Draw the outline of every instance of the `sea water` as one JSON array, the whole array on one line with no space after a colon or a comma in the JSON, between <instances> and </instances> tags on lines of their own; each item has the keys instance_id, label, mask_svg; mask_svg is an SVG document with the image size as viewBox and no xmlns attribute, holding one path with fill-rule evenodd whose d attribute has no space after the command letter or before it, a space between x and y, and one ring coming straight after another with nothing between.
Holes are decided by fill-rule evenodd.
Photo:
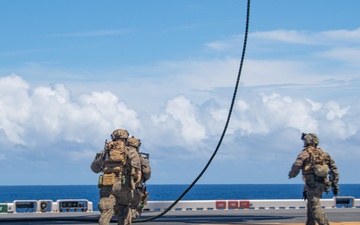
<instances>
[{"instance_id":1,"label":"sea water","mask_svg":"<svg viewBox=\"0 0 360 225\"><path fill-rule=\"evenodd\" d=\"M267 199L302 199L303 184L201 184L193 186L191 190L180 200L244 200ZM93 202L93 210L97 211L97 204L99 200L99 193L97 185L36 185L27 186L24 185L20 186L0 186L0 203L12 202L15 200L50 200L55 201L63 199L86 199ZM177 185L159 185L151 184L146 187L149 193L149 201L169 201L178 199L189 186L185 184ZM360 184L340 184L341 196L351 196L356 198L360 198ZM324 193L323 198L333 198L331 191L327 194Z\"/></svg>"}]
</instances>

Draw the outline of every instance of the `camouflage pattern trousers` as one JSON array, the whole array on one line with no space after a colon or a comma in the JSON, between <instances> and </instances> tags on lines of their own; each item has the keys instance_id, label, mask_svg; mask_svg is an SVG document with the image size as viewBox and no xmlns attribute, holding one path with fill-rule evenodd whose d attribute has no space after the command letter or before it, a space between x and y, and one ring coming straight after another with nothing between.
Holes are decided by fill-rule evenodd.
<instances>
[{"instance_id":1,"label":"camouflage pattern trousers","mask_svg":"<svg viewBox=\"0 0 360 225\"><path fill-rule=\"evenodd\" d=\"M308 185L305 186L306 195L307 201L307 220L306 225L315 225L317 221L318 225L329 225L329 222L327 216L321 206L320 200L324 191L326 191L326 187L323 183L318 183L315 187L311 187Z\"/></svg>"},{"instance_id":2,"label":"camouflage pattern trousers","mask_svg":"<svg viewBox=\"0 0 360 225\"><path fill-rule=\"evenodd\" d=\"M98 206L99 210L101 213L99 220L99 225L109 225L111 219L114 214L118 221L118 225L131 225L131 212L129 204L133 198L133 192L130 187L126 186L122 186L121 182L118 180L111 186L103 186L100 190L100 200Z\"/></svg>"}]
</instances>

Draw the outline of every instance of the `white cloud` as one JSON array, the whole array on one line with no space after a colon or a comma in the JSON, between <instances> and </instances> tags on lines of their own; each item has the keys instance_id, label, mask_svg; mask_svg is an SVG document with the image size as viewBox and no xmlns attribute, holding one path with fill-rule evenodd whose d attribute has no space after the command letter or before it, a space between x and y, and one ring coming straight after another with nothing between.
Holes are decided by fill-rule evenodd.
<instances>
[{"instance_id":1,"label":"white cloud","mask_svg":"<svg viewBox=\"0 0 360 225\"><path fill-rule=\"evenodd\" d=\"M234 47L235 46L239 46L243 41L243 35L237 35L231 37L227 40L220 40L207 43L205 45L208 49L218 51L231 51Z\"/></svg>"},{"instance_id":2,"label":"white cloud","mask_svg":"<svg viewBox=\"0 0 360 225\"><path fill-rule=\"evenodd\" d=\"M19 144L24 144L24 141L21 136L24 134L26 128L21 125L29 118L28 112L31 106L29 100L28 93L29 85L24 81L20 78L14 75L6 77L1 77L0 80L0 127L4 132L6 136L11 142Z\"/></svg>"},{"instance_id":3,"label":"white cloud","mask_svg":"<svg viewBox=\"0 0 360 225\"><path fill-rule=\"evenodd\" d=\"M302 30L303 31L295 30L276 30L270 31L254 32L250 34L251 39L252 38L265 39L270 40L296 44L315 45L330 45L339 44L339 42L344 43L359 43L360 37L360 28L353 30L333 30L318 32L314 32Z\"/></svg>"},{"instance_id":4,"label":"white cloud","mask_svg":"<svg viewBox=\"0 0 360 225\"><path fill-rule=\"evenodd\" d=\"M227 43L220 41L215 42L207 43L206 46L214 50L222 50L226 49L230 47Z\"/></svg>"},{"instance_id":5,"label":"white cloud","mask_svg":"<svg viewBox=\"0 0 360 225\"><path fill-rule=\"evenodd\" d=\"M327 77L330 79L331 75L322 76L322 74L317 74L310 70L311 64L307 62L300 61L280 60L256 60L250 59L246 61L246 63L243 72L243 77L242 81L245 85L250 86L273 84L311 84L316 83L321 80Z\"/></svg>"},{"instance_id":6,"label":"white cloud","mask_svg":"<svg viewBox=\"0 0 360 225\"><path fill-rule=\"evenodd\" d=\"M228 109L222 96L195 103L184 95L169 98L165 105L156 112L138 112L134 109L130 109L120 98L109 91L97 92L75 96L63 84L56 84L49 87L41 86L31 89L25 80L13 75L0 79L0 86L9 88L0 88L1 102L0 142L0 160L29 158L35 161L30 166L43 165L47 159L57 156L58 162L51 160L53 164L60 163L65 160L75 167L89 164L97 151L101 150L105 138L117 127L124 127L142 139L145 150L150 149L154 162L172 161L176 158L177 162L173 163L174 168L185 161L191 159L205 160L215 147L225 124L228 113ZM359 142L357 134L360 130L359 116L360 107L351 107L335 101L321 102L312 98L286 95L274 91L258 92L245 90L239 93L239 99L235 101L235 106L226 136L217 160L225 160L232 163L245 160L254 160L254 164L269 163L286 158L293 160L289 147L295 145L300 149L302 144L298 136L302 132L314 132L318 133L322 143L331 143L335 140L345 146L349 144L345 141L351 139ZM251 155L255 147L258 158ZM23 116L13 116L18 110ZM160 165L155 165L162 170L167 170ZM8 87L17 87L17 92ZM18 143L23 146L18 149Z\"/></svg>"},{"instance_id":7,"label":"white cloud","mask_svg":"<svg viewBox=\"0 0 360 225\"><path fill-rule=\"evenodd\" d=\"M8 141L17 144L30 144L34 146L61 140L82 143L89 140L94 146L103 141L104 134L120 126L125 127L135 133L140 130L145 135L152 126L158 131L165 136L165 139L184 147L191 145L204 145L210 136L219 134L226 120L228 109L220 103L221 99L216 99L214 103L210 104L206 101L198 105L181 95L168 100L163 112L144 114L140 119L137 112L133 109L129 109L126 104L111 92L95 92L72 97L70 92L64 85L58 84L48 87L40 87L30 90L26 82L17 76L1 77L0 84L9 87L17 87L16 95L12 88L1 89L1 103L2 109L0 127L4 132ZM350 117L359 115L349 106L340 106L339 102L331 101L323 103L307 98L284 96L276 92L260 93L253 95L243 96L235 102L235 106L229 130L231 135L238 131L243 134L268 134L275 130L290 128L301 131L322 132L323 124L331 125L334 136L338 131L340 136L345 138L354 134L359 128L348 122ZM351 126L351 133L341 131ZM145 124L144 120L149 120Z\"/></svg>"},{"instance_id":8,"label":"white cloud","mask_svg":"<svg viewBox=\"0 0 360 225\"><path fill-rule=\"evenodd\" d=\"M358 47L338 47L331 49L317 54L318 56L323 57L324 57L335 60L342 61L346 62L355 67L359 67L360 60L359 58L360 52L360 48Z\"/></svg>"},{"instance_id":9,"label":"white cloud","mask_svg":"<svg viewBox=\"0 0 360 225\"><path fill-rule=\"evenodd\" d=\"M120 126L124 126L133 131L140 129L141 124L137 117L137 113L133 110L128 108L125 103L120 101L115 95L109 92L94 92L90 94L85 94L73 99L68 89L63 84L57 84L52 87L38 87L31 91L28 84L18 76L12 75L12 76L1 78L0 83L1 88L0 95L1 114L0 121L0 129L4 131L7 139L14 144L31 145L35 146L40 144L51 143L58 139L79 142L89 141L89 135L95 135L90 140L95 144L103 133L107 132Z\"/></svg>"},{"instance_id":10,"label":"white cloud","mask_svg":"<svg viewBox=\"0 0 360 225\"><path fill-rule=\"evenodd\" d=\"M306 101L310 103L312 107L312 110L316 112L320 110L323 106L324 105L318 102L315 102L310 99L306 99Z\"/></svg>"},{"instance_id":11,"label":"white cloud","mask_svg":"<svg viewBox=\"0 0 360 225\"><path fill-rule=\"evenodd\" d=\"M301 44L313 44L313 40L311 37L311 33L307 31L287 30L273 30L275 31L255 32L250 34L250 37L253 38L265 39L278 41L290 43Z\"/></svg>"},{"instance_id":12,"label":"white cloud","mask_svg":"<svg viewBox=\"0 0 360 225\"><path fill-rule=\"evenodd\" d=\"M246 110L238 109L234 111L232 130L238 130L242 133L247 134L256 134L261 135L268 134L275 131L290 128L298 130L300 132L310 130L314 132L318 132L318 121L314 117L312 109L312 106L302 99L295 99L275 93L267 94L261 93L256 98L246 99L246 101L243 99L238 101L244 102L248 105ZM240 104L244 105L246 104L242 103Z\"/></svg>"},{"instance_id":13,"label":"white cloud","mask_svg":"<svg viewBox=\"0 0 360 225\"><path fill-rule=\"evenodd\" d=\"M356 28L358 29L350 30L343 30L345 29L339 30L333 30L321 32L321 34L325 37L330 38L336 40L346 41L353 42L360 42L360 28Z\"/></svg>"},{"instance_id":14,"label":"white cloud","mask_svg":"<svg viewBox=\"0 0 360 225\"><path fill-rule=\"evenodd\" d=\"M173 122L170 122L175 125L175 130L180 132L181 137L186 145L197 145L203 141L206 137L206 131L204 127L198 121L198 115L196 111L196 107L187 99L183 96L178 96L167 103L166 109L164 114L157 116L153 116L154 121L157 125L160 121L163 123L167 123L169 119ZM175 132L174 135L177 136L177 132ZM174 127L170 127L170 129L174 128Z\"/></svg>"},{"instance_id":15,"label":"white cloud","mask_svg":"<svg viewBox=\"0 0 360 225\"><path fill-rule=\"evenodd\" d=\"M350 108L349 106L343 109L341 109L338 103L331 101L326 104L326 108L328 109L328 113L326 114L326 118L329 120L333 120L337 117L340 118L347 114Z\"/></svg>"}]
</instances>

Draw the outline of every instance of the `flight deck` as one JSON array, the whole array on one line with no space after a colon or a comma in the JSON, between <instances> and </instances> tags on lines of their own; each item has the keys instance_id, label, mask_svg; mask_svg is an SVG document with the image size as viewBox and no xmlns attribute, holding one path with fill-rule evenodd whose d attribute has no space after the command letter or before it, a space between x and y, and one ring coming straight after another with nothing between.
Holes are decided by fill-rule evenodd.
<instances>
[{"instance_id":1,"label":"flight deck","mask_svg":"<svg viewBox=\"0 0 360 225\"><path fill-rule=\"evenodd\" d=\"M149 201L140 217L132 224L146 225L196 225L215 224L219 225L232 224L286 224L290 225L305 224L307 218L306 213L306 201L299 199L277 200L218 200L196 201L180 201L169 211L165 210L173 203L170 201ZM84 199L64 199L54 202L47 200L18 200L11 203L0 203L0 224L26 225L47 224L55 224L59 225L72 224L85 225L98 223L100 212L92 210L92 203ZM360 224L360 199L356 199L350 196L343 196L330 199L321 199L321 203L328 217L331 224L338 224L345 225ZM117 224L116 219L112 219L110 224ZM167 211L164 215L157 217L157 216Z\"/></svg>"}]
</instances>

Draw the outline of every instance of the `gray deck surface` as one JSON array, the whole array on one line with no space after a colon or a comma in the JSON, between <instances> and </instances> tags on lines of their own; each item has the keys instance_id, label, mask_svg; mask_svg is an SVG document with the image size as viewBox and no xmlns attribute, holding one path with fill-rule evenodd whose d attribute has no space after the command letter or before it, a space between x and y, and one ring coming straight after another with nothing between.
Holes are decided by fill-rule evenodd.
<instances>
[{"instance_id":1,"label":"gray deck surface","mask_svg":"<svg viewBox=\"0 0 360 225\"><path fill-rule=\"evenodd\" d=\"M306 220L306 209L270 209L268 210L225 210L203 211L171 211L161 217L151 221L146 222L145 220L159 214L161 212L144 212L142 216L135 224L143 225L147 224L152 225L182 225L227 224L304 224ZM69 213L24 213L0 214L0 224L26 225L47 224L55 224L59 225L66 224L76 224L81 225L96 224L100 214L96 212L83 213L79 212L73 212ZM335 208L333 209L325 209L330 222L344 224L360 224L360 208ZM112 220L111 224L117 224L116 220Z\"/></svg>"}]
</instances>

